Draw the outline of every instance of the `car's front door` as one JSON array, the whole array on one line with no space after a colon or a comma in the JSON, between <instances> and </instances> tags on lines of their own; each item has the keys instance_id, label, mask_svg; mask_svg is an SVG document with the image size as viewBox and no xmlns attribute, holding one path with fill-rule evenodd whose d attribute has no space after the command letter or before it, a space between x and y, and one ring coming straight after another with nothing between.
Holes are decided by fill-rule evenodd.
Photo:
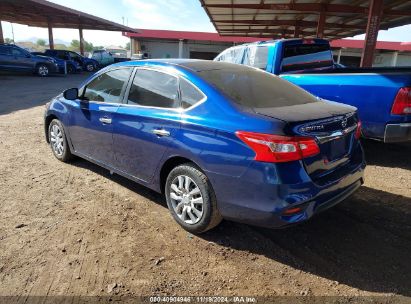
<instances>
[{"instance_id":1,"label":"car's front door","mask_svg":"<svg viewBox=\"0 0 411 304\"><path fill-rule=\"evenodd\" d=\"M12 65L13 67L22 71L26 71L31 70L33 69L34 65L33 61L32 61L30 53L27 52L15 47L11 47L11 59Z\"/></svg>"},{"instance_id":2,"label":"car's front door","mask_svg":"<svg viewBox=\"0 0 411 304\"><path fill-rule=\"evenodd\" d=\"M6 45L0 45L0 69L7 70L11 68L12 63L12 59L10 47Z\"/></svg>"},{"instance_id":3,"label":"car's front door","mask_svg":"<svg viewBox=\"0 0 411 304\"><path fill-rule=\"evenodd\" d=\"M123 95L131 74L133 68L117 68L104 73L100 74L90 81L81 91L81 99L70 102L70 119L69 130L70 136L75 152L100 163L107 166L113 166L114 162L114 155L112 145L113 115L117 110L122 100Z\"/></svg>"},{"instance_id":4,"label":"car's front door","mask_svg":"<svg viewBox=\"0 0 411 304\"><path fill-rule=\"evenodd\" d=\"M151 180L157 167L163 156L167 148L171 143L176 132L180 127L180 122L181 112L179 108L178 87L178 77L161 71L143 68L138 68L131 83L125 99L127 103L120 105L119 109L113 116L114 129L113 134L114 148L118 169L134 177L147 182Z\"/></svg>"}]
</instances>

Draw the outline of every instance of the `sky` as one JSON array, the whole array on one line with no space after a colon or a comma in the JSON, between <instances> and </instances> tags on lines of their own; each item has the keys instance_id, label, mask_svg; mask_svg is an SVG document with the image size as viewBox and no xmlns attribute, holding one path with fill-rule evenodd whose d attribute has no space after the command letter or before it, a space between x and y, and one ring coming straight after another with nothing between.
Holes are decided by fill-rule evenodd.
<instances>
[{"instance_id":1,"label":"sky","mask_svg":"<svg viewBox=\"0 0 411 304\"><path fill-rule=\"evenodd\" d=\"M52 2L78 10L122 24L124 19L124 23L129 26L135 28L192 31L214 32L216 31L198 0L106 0L102 1L88 0L50 0ZM128 38L122 36L121 32L109 32L84 30L84 40L100 46L115 45L123 46L128 42ZM48 33L46 28L39 28L24 26L26 25L13 24L15 41L23 41L34 37L48 40ZM379 31L378 40L383 41L394 41L411 42L411 25L408 25L391 29L387 31ZM78 39L78 30L70 29L53 29L54 40L58 39L69 42L74 39ZM4 37L12 38L12 27L10 23L6 22L2 22ZM364 35L353 37L356 39L364 39Z\"/></svg>"}]
</instances>

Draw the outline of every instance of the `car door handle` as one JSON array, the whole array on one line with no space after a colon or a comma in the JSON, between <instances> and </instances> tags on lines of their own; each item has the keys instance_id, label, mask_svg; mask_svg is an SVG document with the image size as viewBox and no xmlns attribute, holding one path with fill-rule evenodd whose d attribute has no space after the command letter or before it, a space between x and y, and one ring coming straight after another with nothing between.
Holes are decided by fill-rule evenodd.
<instances>
[{"instance_id":1,"label":"car door handle","mask_svg":"<svg viewBox=\"0 0 411 304\"><path fill-rule=\"evenodd\" d=\"M157 135L158 136L170 136L170 132L164 129L153 129L152 132L153 133Z\"/></svg>"},{"instance_id":2,"label":"car door handle","mask_svg":"<svg viewBox=\"0 0 411 304\"><path fill-rule=\"evenodd\" d=\"M103 123L104 124L110 124L112 123L112 119L110 118L105 117L101 117L100 119L99 117L99 121Z\"/></svg>"}]
</instances>

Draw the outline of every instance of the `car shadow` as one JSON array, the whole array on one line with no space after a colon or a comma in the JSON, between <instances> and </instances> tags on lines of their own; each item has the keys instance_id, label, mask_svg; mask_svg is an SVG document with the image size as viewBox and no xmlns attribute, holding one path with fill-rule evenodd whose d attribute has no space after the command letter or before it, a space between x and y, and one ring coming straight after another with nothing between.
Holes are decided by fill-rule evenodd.
<instances>
[{"instance_id":1,"label":"car shadow","mask_svg":"<svg viewBox=\"0 0 411 304\"><path fill-rule=\"evenodd\" d=\"M366 160L368 164L386 167L399 168L411 170L411 161L410 157L411 149L411 143L385 143L377 141L371 140L362 140L362 144L364 149Z\"/></svg>"},{"instance_id":2,"label":"car shadow","mask_svg":"<svg viewBox=\"0 0 411 304\"><path fill-rule=\"evenodd\" d=\"M35 75L19 73L8 73L2 72L0 75L0 115L8 114L19 110L23 110L43 105L57 95L69 88L76 87L89 77L88 73L83 74L61 75L52 75L43 78Z\"/></svg>"},{"instance_id":3,"label":"car shadow","mask_svg":"<svg viewBox=\"0 0 411 304\"><path fill-rule=\"evenodd\" d=\"M201 238L228 248L249 252L259 255L263 255L273 260L302 271L362 290L374 292L393 293L405 296L411 296L411 265L410 261L411 245L411 198L363 186L351 197L335 207L320 214L305 223L292 227L274 230L225 221L215 229L200 235ZM77 160L73 164L104 176L166 208L166 203L163 196L147 188L115 174L111 175L107 170L84 160Z\"/></svg>"},{"instance_id":4,"label":"car shadow","mask_svg":"<svg viewBox=\"0 0 411 304\"><path fill-rule=\"evenodd\" d=\"M410 261L411 245L411 199L406 197L362 186L356 194L335 207L316 216L306 223L284 229L273 230L253 227L243 227L239 224L226 222L219 228L202 236L209 241L220 243L230 248L256 253L299 270L366 291L386 293L393 293L405 296L411 296L411 265Z\"/></svg>"}]
</instances>

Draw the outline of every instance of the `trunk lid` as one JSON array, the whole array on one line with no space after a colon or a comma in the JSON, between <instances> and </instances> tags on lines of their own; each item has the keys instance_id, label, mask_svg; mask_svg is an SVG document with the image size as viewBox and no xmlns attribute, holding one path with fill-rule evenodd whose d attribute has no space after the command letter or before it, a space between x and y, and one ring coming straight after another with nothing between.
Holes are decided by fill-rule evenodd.
<instances>
[{"instance_id":1,"label":"trunk lid","mask_svg":"<svg viewBox=\"0 0 411 304\"><path fill-rule=\"evenodd\" d=\"M302 136L315 138L320 149L320 153L314 156L302 159L307 172L314 181L318 181L322 180L324 176L343 166L350 164L353 158L354 151L358 141L355 137L358 121L358 116L354 107L344 105L332 102L320 102L281 107L271 108L255 108L254 111L259 114L281 120L287 123L284 132L288 135Z\"/></svg>"}]
</instances>

